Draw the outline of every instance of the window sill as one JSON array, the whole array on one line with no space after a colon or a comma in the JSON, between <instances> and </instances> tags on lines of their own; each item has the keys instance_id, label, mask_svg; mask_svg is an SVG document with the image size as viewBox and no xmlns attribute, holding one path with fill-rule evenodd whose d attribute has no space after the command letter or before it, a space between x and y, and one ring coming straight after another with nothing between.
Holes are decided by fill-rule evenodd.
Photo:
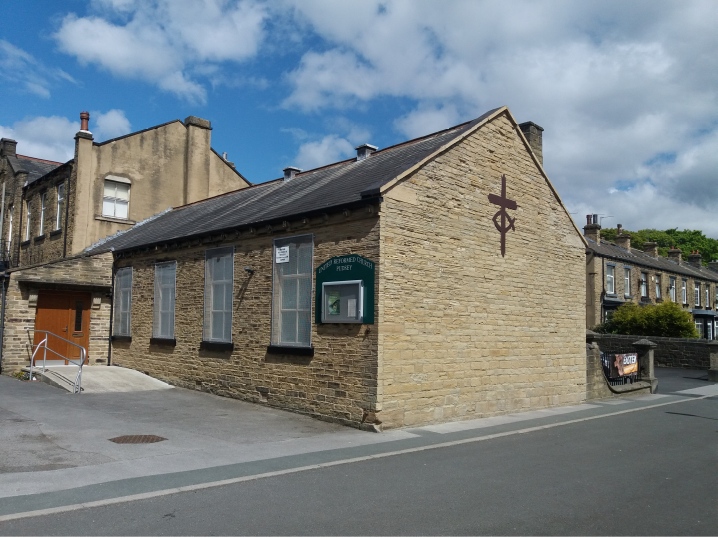
<instances>
[{"instance_id":1,"label":"window sill","mask_svg":"<svg viewBox=\"0 0 718 539\"><path fill-rule=\"evenodd\" d=\"M154 337L150 338L150 344L153 345L176 346L176 339L174 338L159 338Z\"/></svg>"},{"instance_id":2,"label":"window sill","mask_svg":"<svg viewBox=\"0 0 718 539\"><path fill-rule=\"evenodd\" d=\"M230 352L234 350L234 343L230 342L221 342L205 341L201 341L200 346L200 350L215 351L219 351L223 352L230 351Z\"/></svg>"},{"instance_id":3,"label":"window sill","mask_svg":"<svg viewBox=\"0 0 718 539\"><path fill-rule=\"evenodd\" d=\"M112 217L113 216L95 215L95 220L111 222L115 223L132 225L136 224L136 221L128 219Z\"/></svg>"},{"instance_id":4,"label":"window sill","mask_svg":"<svg viewBox=\"0 0 718 539\"><path fill-rule=\"evenodd\" d=\"M132 341L132 337L128 335L113 335L110 339L114 342L130 342Z\"/></svg>"},{"instance_id":5,"label":"window sill","mask_svg":"<svg viewBox=\"0 0 718 539\"><path fill-rule=\"evenodd\" d=\"M606 293L606 297L617 298L617 294L610 293Z\"/></svg>"},{"instance_id":6,"label":"window sill","mask_svg":"<svg viewBox=\"0 0 718 539\"><path fill-rule=\"evenodd\" d=\"M273 354L293 355L302 356L307 356L314 357L314 348L310 346L308 347L283 346L279 345L271 345L267 347L267 352Z\"/></svg>"},{"instance_id":7,"label":"window sill","mask_svg":"<svg viewBox=\"0 0 718 539\"><path fill-rule=\"evenodd\" d=\"M45 234L41 234L41 235L35 237L34 240L35 242L39 241L44 240L46 236Z\"/></svg>"},{"instance_id":8,"label":"window sill","mask_svg":"<svg viewBox=\"0 0 718 539\"><path fill-rule=\"evenodd\" d=\"M20 243L20 246L24 247L25 246L29 245L31 242L31 240L25 240Z\"/></svg>"},{"instance_id":9,"label":"window sill","mask_svg":"<svg viewBox=\"0 0 718 539\"><path fill-rule=\"evenodd\" d=\"M62 229L57 229L50 232L50 237L56 236L62 233Z\"/></svg>"},{"instance_id":10,"label":"window sill","mask_svg":"<svg viewBox=\"0 0 718 539\"><path fill-rule=\"evenodd\" d=\"M624 298L627 299L632 299L635 297L632 295L624 295Z\"/></svg>"}]
</instances>

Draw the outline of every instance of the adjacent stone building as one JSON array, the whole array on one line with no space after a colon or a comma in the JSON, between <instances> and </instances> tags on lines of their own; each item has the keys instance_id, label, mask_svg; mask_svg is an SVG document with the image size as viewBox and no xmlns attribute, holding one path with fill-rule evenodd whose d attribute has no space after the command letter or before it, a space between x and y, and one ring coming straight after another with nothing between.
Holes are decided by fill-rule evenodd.
<instances>
[{"instance_id":1,"label":"adjacent stone building","mask_svg":"<svg viewBox=\"0 0 718 539\"><path fill-rule=\"evenodd\" d=\"M3 138L0 142L0 181L2 185L0 220L2 279L2 337L0 367L3 372L11 372L29 363L32 347L45 336L34 330L48 330L86 348L90 364L108 364L113 259L111 253L90 257L84 251L93 244L173 206L178 206L246 187L250 184L236 171L234 165L211 148L211 123L191 115L184 122L177 120L100 143L95 142L88 129L89 113L82 112L80 129L75 138L75 157L65 164L17 154L17 141ZM78 348L54 339L51 345L62 357L78 352ZM53 355L53 363L66 362Z\"/></svg>"},{"instance_id":2,"label":"adjacent stone building","mask_svg":"<svg viewBox=\"0 0 718 539\"><path fill-rule=\"evenodd\" d=\"M692 313L699 337L714 340L718 329L718 313L716 309L716 294L718 283L718 262L709 262L707 267L703 266L702 255L697 251L690 254L686 263L680 249L673 248L668 251L668 257L659 256L656 242L644 242L642 251L631 245L631 236L622 231L622 226L618 225L618 235L615 243L600 238L601 227L596 216L587 215L587 223L584 228L584 234L587 240L586 281L587 286L586 305L586 324L589 329L607 320L622 303L631 302L641 305L657 304L666 301L673 301Z\"/></svg>"},{"instance_id":3,"label":"adjacent stone building","mask_svg":"<svg viewBox=\"0 0 718 539\"><path fill-rule=\"evenodd\" d=\"M541 166L541 128L529 122L519 126L505 106L465 124L381 150L367 144L356 148L358 157L306 172L289 166L283 178L176 208L116 236L89 250L87 255L115 257L112 364L133 368L178 386L264 403L368 429L414 426L441 421L472 418L582 402L586 396L585 315L585 242ZM551 285L561 280L560 293Z\"/></svg>"}]
</instances>

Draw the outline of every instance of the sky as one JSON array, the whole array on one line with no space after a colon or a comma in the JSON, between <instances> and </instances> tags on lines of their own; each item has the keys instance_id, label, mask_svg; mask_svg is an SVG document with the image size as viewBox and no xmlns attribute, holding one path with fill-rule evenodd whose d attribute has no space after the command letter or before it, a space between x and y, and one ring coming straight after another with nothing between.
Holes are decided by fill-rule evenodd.
<instances>
[{"instance_id":1,"label":"sky","mask_svg":"<svg viewBox=\"0 0 718 539\"><path fill-rule=\"evenodd\" d=\"M4 3L0 34L0 136L18 140L17 153L64 162L71 158L81 110L91 112L90 128L97 142L191 115L212 121L212 146L227 156L253 184L279 178L286 165L309 169L356 155L353 147L365 143L385 147L468 121L495 107L507 105L518 122L532 121L543 127L544 168L579 227L585 223L585 214L601 214L603 227L699 229L718 239L718 103L718 1L565 1L399 0L395 1L261 0L27 0Z\"/></svg>"}]
</instances>

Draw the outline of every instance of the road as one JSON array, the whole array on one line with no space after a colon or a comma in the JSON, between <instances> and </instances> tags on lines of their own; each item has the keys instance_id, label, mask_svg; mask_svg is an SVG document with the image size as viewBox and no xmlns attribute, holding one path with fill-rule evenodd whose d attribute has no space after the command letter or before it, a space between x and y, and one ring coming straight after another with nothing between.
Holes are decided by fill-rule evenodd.
<instances>
[{"instance_id":1,"label":"road","mask_svg":"<svg viewBox=\"0 0 718 539\"><path fill-rule=\"evenodd\" d=\"M459 430L411 429L414 438L327 452L320 460L297 457L281 466L254 469L265 476L236 474L229 484L194 488L190 484L173 493L39 516L0 521L0 533L6 535L680 535L702 536L718 534L718 479L717 475L718 387L703 384L696 394L674 392L655 399L624 400L616 404L604 402L565 414L488 427ZM194 485L201 483L203 475L194 475ZM217 480L217 475L204 474L208 479ZM308 464L310 469L292 471Z\"/></svg>"}]
</instances>

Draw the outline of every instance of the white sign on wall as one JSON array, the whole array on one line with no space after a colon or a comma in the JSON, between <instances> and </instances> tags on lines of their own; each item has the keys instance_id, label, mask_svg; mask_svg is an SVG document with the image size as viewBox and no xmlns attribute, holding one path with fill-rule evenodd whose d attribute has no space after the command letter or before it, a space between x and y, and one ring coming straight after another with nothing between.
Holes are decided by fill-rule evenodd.
<instances>
[{"instance_id":1,"label":"white sign on wall","mask_svg":"<svg viewBox=\"0 0 718 539\"><path fill-rule=\"evenodd\" d=\"M276 256L275 263L285 263L289 262L289 246L285 246L281 247L276 247Z\"/></svg>"}]
</instances>

